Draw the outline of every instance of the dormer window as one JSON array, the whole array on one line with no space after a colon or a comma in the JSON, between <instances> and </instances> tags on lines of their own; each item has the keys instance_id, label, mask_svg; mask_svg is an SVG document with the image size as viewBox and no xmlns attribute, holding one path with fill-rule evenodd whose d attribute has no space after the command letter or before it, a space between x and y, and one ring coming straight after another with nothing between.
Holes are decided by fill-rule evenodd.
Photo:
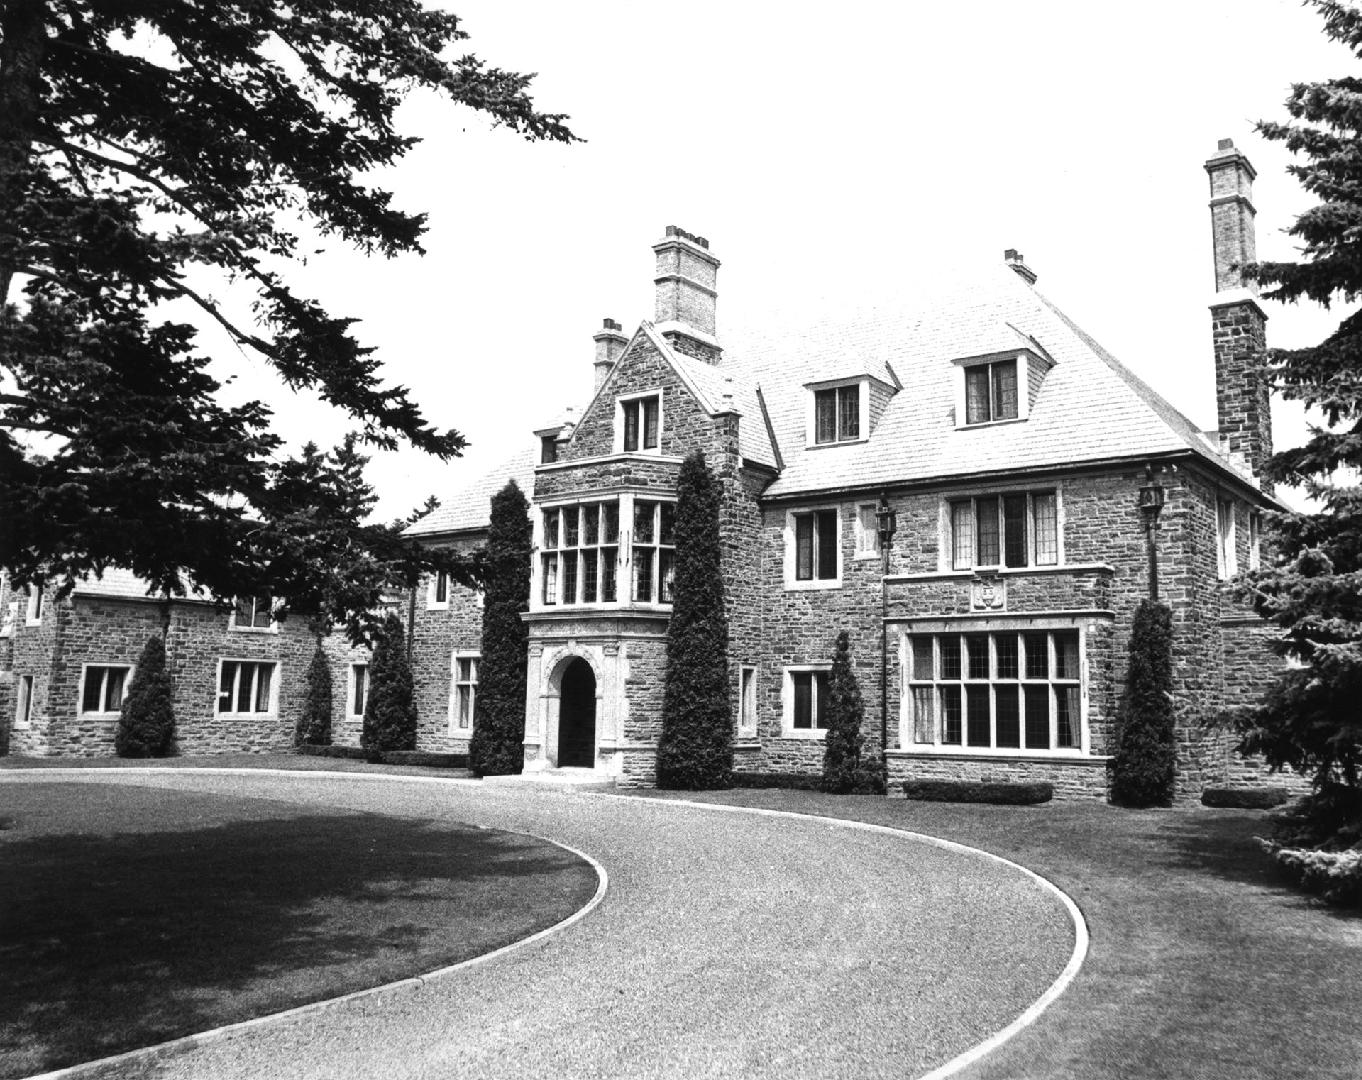
<instances>
[{"instance_id":1,"label":"dormer window","mask_svg":"<svg viewBox=\"0 0 1362 1080\"><path fill-rule=\"evenodd\" d=\"M966 419L967 424L977 424L1019 418L1019 403L1017 369L1017 359L1010 359L971 366L964 370Z\"/></svg>"},{"instance_id":2,"label":"dormer window","mask_svg":"<svg viewBox=\"0 0 1362 1080\"><path fill-rule=\"evenodd\" d=\"M659 393L620 400L619 405L619 429L621 441L621 449L625 452L656 452L659 448L661 420L661 398Z\"/></svg>"},{"instance_id":3,"label":"dormer window","mask_svg":"<svg viewBox=\"0 0 1362 1080\"><path fill-rule=\"evenodd\" d=\"M860 384L843 386L816 391L814 397L815 419L815 444L824 444L861 439L860 408Z\"/></svg>"},{"instance_id":4,"label":"dormer window","mask_svg":"<svg viewBox=\"0 0 1362 1080\"><path fill-rule=\"evenodd\" d=\"M558 455L557 440L556 436L541 436L541 443L540 464L556 463L558 459Z\"/></svg>"}]
</instances>

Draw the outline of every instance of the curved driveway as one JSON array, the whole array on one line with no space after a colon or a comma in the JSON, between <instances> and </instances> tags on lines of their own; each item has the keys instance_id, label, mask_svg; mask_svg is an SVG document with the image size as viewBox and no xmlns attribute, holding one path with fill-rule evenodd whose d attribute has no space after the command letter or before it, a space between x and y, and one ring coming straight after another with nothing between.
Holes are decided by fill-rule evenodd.
<instances>
[{"instance_id":1,"label":"curved driveway","mask_svg":"<svg viewBox=\"0 0 1362 1080\"><path fill-rule=\"evenodd\" d=\"M949 1060L1012 1021L1058 978L1073 950L1074 927L1058 900L1014 868L905 837L850 829L812 819L775 818L677 805L665 801L549 792L445 781L418 783L362 775L84 772L63 772L51 780L154 785L425 818L439 818L537 834L589 852L607 868L611 884L603 902L583 920L527 948L426 984L252 1030L128 1070L119 1075L193 1077L840 1077L917 1076ZM27 772L22 782L40 782L44 774Z\"/></svg>"}]
</instances>

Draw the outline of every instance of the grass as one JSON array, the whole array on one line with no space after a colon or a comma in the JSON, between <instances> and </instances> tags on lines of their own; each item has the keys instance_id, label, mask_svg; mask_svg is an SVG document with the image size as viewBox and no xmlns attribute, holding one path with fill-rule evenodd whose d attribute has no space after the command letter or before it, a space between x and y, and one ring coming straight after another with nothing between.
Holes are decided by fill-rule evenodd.
<instances>
[{"instance_id":1,"label":"grass","mask_svg":"<svg viewBox=\"0 0 1362 1080\"><path fill-rule=\"evenodd\" d=\"M584 904L597 887L594 871L573 856L543 841L468 827L246 799L119 785L7 783L0 790L0 1009L0 1077L15 1077L92 1059L418 974L487 952L556 922Z\"/></svg>"},{"instance_id":2,"label":"grass","mask_svg":"<svg viewBox=\"0 0 1362 1080\"><path fill-rule=\"evenodd\" d=\"M1092 935L1089 957L1075 982L1038 1023L961 1075L964 1080L1162 1080L1166 1078L1277 1080L1284 1076L1357 1080L1362 1053L1362 1030L1358 1024L1358 994L1362 981L1362 919L1320 906L1285 887L1251 839L1265 827L1262 811L1211 809L1131 811L1100 805L1057 804L1035 807L934 804L806 792L741 790L686 797L863 820L956 840L1013 859L1051 879L1077 901Z\"/></svg>"}]
</instances>

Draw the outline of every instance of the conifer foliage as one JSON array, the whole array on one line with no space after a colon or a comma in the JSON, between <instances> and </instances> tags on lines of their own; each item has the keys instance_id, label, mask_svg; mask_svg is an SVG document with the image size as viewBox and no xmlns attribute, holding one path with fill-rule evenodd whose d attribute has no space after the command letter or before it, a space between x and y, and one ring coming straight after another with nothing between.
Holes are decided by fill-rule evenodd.
<instances>
[{"instance_id":1,"label":"conifer foliage","mask_svg":"<svg viewBox=\"0 0 1362 1080\"><path fill-rule=\"evenodd\" d=\"M528 630L521 616L529 607L532 533L528 500L513 480L492 498L488 537L482 563L485 586L482 628L482 646L473 730L469 747L469 765L476 775L512 775L523 771L528 647Z\"/></svg>"},{"instance_id":2,"label":"conifer foliage","mask_svg":"<svg viewBox=\"0 0 1362 1080\"><path fill-rule=\"evenodd\" d=\"M332 686L330 666L319 639L305 677L304 699L297 723L295 734L295 745L330 745L332 740L331 726L332 716Z\"/></svg>"},{"instance_id":3,"label":"conifer foliage","mask_svg":"<svg viewBox=\"0 0 1362 1080\"><path fill-rule=\"evenodd\" d=\"M719 522L721 487L706 464L702 451L694 451L685 459L679 472L675 533L676 554L672 613L668 627L662 726L657 759L658 787L687 790L724 788L730 786L733 760L733 726L727 653L728 632L722 571Z\"/></svg>"},{"instance_id":4,"label":"conifer foliage","mask_svg":"<svg viewBox=\"0 0 1362 1080\"><path fill-rule=\"evenodd\" d=\"M843 630L837 635L833 663L828 681L829 693L821 790L833 793L884 794L886 781L883 761L876 754L865 751L862 727L864 716L863 698L851 663L848 631Z\"/></svg>"},{"instance_id":5,"label":"conifer foliage","mask_svg":"<svg viewBox=\"0 0 1362 1080\"><path fill-rule=\"evenodd\" d=\"M128 758L168 757L173 747L175 729L172 680L167 670L164 640L160 634L154 634L149 639L141 654L122 706L115 738L115 748L118 756Z\"/></svg>"},{"instance_id":6,"label":"conifer foliage","mask_svg":"<svg viewBox=\"0 0 1362 1080\"><path fill-rule=\"evenodd\" d=\"M1173 797L1176 755L1172 689L1172 613L1167 606L1145 599L1135 611L1129 645L1127 682L1118 713L1117 749L1112 766L1111 801L1130 807L1169 806Z\"/></svg>"},{"instance_id":7,"label":"conifer foliage","mask_svg":"<svg viewBox=\"0 0 1362 1080\"><path fill-rule=\"evenodd\" d=\"M402 622L396 614L390 614L385 620L376 641L369 668L369 689L364 711L361 738L361 748L377 752L414 750L416 746L417 720L412 672L406 650Z\"/></svg>"},{"instance_id":8,"label":"conifer foliage","mask_svg":"<svg viewBox=\"0 0 1362 1080\"><path fill-rule=\"evenodd\" d=\"M1311 777L1319 797L1314 805L1362 804L1362 675L1362 488L1357 482L1362 459L1362 312L1353 312L1317 346L1273 352L1272 376L1282 397L1301 402L1324 420L1304 445L1275 454L1266 469L1274 480L1303 487L1321 507L1317 513L1279 513L1268 521L1273 563L1250 575L1242 593L1283 631L1279 650L1296 660L1258 707L1238 717L1242 751L1261 754L1272 767L1290 767ZM1354 72L1338 78L1294 85L1286 104L1290 122L1261 122L1257 129L1267 139L1283 143L1298 159L1288 170L1319 203L1302 213L1289 230L1302 251L1299 261L1262 263L1253 270L1269 298L1287 301L1352 302L1362 295L1362 244L1356 224L1362 216L1362 81ZM1362 58L1362 14L1351 4L1309 0L1324 19L1326 35ZM1330 788L1351 792L1351 800Z\"/></svg>"}]
</instances>

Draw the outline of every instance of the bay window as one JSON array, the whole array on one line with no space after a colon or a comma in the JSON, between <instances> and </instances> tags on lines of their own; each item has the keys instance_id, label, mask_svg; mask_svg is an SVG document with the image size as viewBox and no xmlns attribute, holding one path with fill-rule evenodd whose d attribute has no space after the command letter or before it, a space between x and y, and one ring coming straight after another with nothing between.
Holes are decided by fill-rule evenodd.
<instances>
[{"instance_id":1,"label":"bay window","mask_svg":"<svg viewBox=\"0 0 1362 1080\"><path fill-rule=\"evenodd\" d=\"M671 604L675 570L675 502L625 495L610 499L542 510L540 538L538 601L543 607L626 603Z\"/></svg>"}]
</instances>

